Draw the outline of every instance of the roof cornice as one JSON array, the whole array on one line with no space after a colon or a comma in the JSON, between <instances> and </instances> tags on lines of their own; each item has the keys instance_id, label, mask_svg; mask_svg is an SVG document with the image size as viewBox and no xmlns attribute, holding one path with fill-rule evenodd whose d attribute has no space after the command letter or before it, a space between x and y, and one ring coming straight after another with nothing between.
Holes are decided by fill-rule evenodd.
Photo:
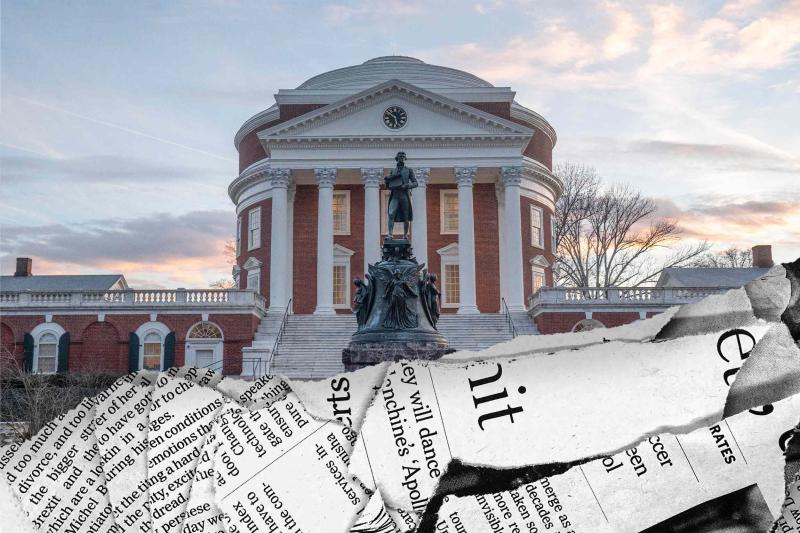
<instances>
[{"instance_id":1,"label":"roof cornice","mask_svg":"<svg viewBox=\"0 0 800 533\"><path fill-rule=\"evenodd\" d=\"M317 125L351 113L396 94L404 95L440 112L448 113L454 118L463 120L467 119L482 124L484 128L495 130L494 134L511 135L525 135L529 137L535 133L533 129L491 114L432 92L398 80L390 80L300 116L261 131L258 135L262 142L303 132ZM491 135L492 131L487 131L487 135Z\"/></svg>"},{"instance_id":2,"label":"roof cornice","mask_svg":"<svg viewBox=\"0 0 800 533\"><path fill-rule=\"evenodd\" d=\"M557 140L557 135L555 130L543 116L530 109L523 106L515 101L512 103L511 110L511 117L514 118L525 121L544 133L551 141L553 147L555 147Z\"/></svg>"},{"instance_id":3,"label":"roof cornice","mask_svg":"<svg viewBox=\"0 0 800 533\"><path fill-rule=\"evenodd\" d=\"M536 180L548 188L553 192L553 197L556 201L563 191L563 183L559 177L555 175L543 164L529 157L525 156L523 159L523 177Z\"/></svg>"}]
</instances>

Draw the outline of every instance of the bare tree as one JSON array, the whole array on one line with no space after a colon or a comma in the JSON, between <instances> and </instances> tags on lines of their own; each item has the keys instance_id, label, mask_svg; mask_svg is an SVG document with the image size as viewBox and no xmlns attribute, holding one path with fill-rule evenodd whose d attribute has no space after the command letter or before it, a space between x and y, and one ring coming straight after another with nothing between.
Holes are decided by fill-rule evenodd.
<instances>
[{"instance_id":1,"label":"bare tree","mask_svg":"<svg viewBox=\"0 0 800 533\"><path fill-rule=\"evenodd\" d=\"M656 216L656 203L627 185L604 186L594 168L567 163L557 166L555 172L564 182L564 191L557 204L554 218L557 262L556 273L558 284L578 287L637 286L654 282L664 268L686 265L707 251L709 246L704 242L688 246L675 246L680 239L680 228L675 220ZM655 256L654 251L668 249L668 253L659 260Z\"/></svg>"},{"instance_id":2,"label":"bare tree","mask_svg":"<svg viewBox=\"0 0 800 533\"><path fill-rule=\"evenodd\" d=\"M695 260L691 266L700 267L731 268L741 268L752 267L752 251L748 249L741 249L735 246L716 253L707 252Z\"/></svg>"},{"instance_id":3,"label":"bare tree","mask_svg":"<svg viewBox=\"0 0 800 533\"><path fill-rule=\"evenodd\" d=\"M235 240L226 240L223 246L223 254L225 261L228 265L234 265L236 262L236 247ZM209 288L226 289L231 289L236 288L236 282L231 278L220 278L209 283Z\"/></svg>"},{"instance_id":4,"label":"bare tree","mask_svg":"<svg viewBox=\"0 0 800 533\"><path fill-rule=\"evenodd\" d=\"M231 289L236 288L235 282L231 279L224 278L220 278L220 279L210 282L209 285L210 288L225 289Z\"/></svg>"}]
</instances>

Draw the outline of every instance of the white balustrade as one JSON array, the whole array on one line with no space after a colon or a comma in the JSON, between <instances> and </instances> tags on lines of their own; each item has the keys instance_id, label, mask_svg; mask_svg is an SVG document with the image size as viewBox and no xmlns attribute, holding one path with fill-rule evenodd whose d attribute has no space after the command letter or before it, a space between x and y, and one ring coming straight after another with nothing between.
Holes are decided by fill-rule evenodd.
<instances>
[{"instance_id":1,"label":"white balustrade","mask_svg":"<svg viewBox=\"0 0 800 533\"><path fill-rule=\"evenodd\" d=\"M677 305L693 302L713 294L717 294L730 289L727 288L712 288L704 287L700 288L684 287L609 287L605 288L587 287L543 287L535 293L529 296L527 302L529 309L546 305L583 307L588 309L592 306L631 306L654 305L666 306Z\"/></svg>"}]
</instances>

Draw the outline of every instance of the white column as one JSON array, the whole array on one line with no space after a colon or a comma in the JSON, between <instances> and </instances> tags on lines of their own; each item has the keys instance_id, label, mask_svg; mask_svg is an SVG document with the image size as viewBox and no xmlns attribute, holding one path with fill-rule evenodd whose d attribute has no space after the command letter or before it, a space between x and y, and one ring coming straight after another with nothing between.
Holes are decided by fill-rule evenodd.
<instances>
[{"instance_id":1,"label":"white column","mask_svg":"<svg viewBox=\"0 0 800 533\"><path fill-rule=\"evenodd\" d=\"M314 170L318 188L318 229L317 252L317 304L314 314L319 315L335 315L333 304L333 248L334 244L333 233L333 190L336 178L336 168L318 168Z\"/></svg>"},{"instance_id":2,"label":"white column","mask_svg":"<svg viewBox=\"0 0 800 533\"><path fill-rule=\"evenodd\" d=\"M475 314L479 313L476 302L475 261L474 233L473 188L474 179L477 169L476 167L460 167L454 169L458 186L459 212L458 233L460 297L459 314Z\"/></svg>"},{"instance_id":3,"label":"white column","mask_svg":"<svg viewBox=\"0 0 800 533\"><path fill-rule=\"evenodd\" d=\"M498 232L499 254L499 283L501 299L506 299L508 293L505 275L506 269L505 265L507 261L505 250L504 229L504 189L501 177L495 184L495 192L498 205Z\"/></svg>"},{"instance_id":4,"label":"white column","mask_svg":"<svg viewBox=\"0 0 800 533\"><path fill-rule=\"evenodd\" d=\"M504 263L505 269L500 275L505 278L506 295L505 295L506 303L510 311L525 311L525 302L523 273L522 237L520 203L521 166L501 167L501 177L504 188L504 214L502 222L504 241L504 252L506 259Z\"/></svg>"},{"instance_id":5,"label":"white column","mask_svg":"<svg viewBox=\"0 0 800 533\"><path fill-rule=\"evenodd\" d=\"M381 252L380 237L382 230L381 226L380 207L380 185L383 175L383 168L362 168L361 171L365 197L364 208L364 273L368 272L368 265L377 263L381 257Z\"/></svg>"},{"instance_id":6,"label":"white column","mask_svg":"<svg viewBox=\"0 0 800 533\"><path fill-rule=\"evenodd\" d=\"M414 254L420 264L427 264L428 258L427 219L427 186L430 172L430 168L415 168L414 171L418 185L419 186L411 191L413 216L412 227L412 241Z\"/></svg>"},{"instance_id":7,"label":"white column","mask_svg":"<svg viewBox=\"0 0 800 533\"><path fill-rule=\"evenodd\" d=\"M288 301L287 271L288 263L288 253L287 241L289 225L287 192L290 179L290 169L269 169L269 175L272 195L271 222L270 271L270 288L269 305L270 309L279 312L285 309Z\"/></svg>"},{"instance_id":8,"label":"white column","mask_svg":"<svg viewBox=\"0 0 800 533\"><path fill-rule=\"evenodd\" d=\"M287 301L293 299L293 251L294 229L294 205L296 190L296 185L290 180L288 191L288 216L287 269ZM291 303L289 307L293 307Z\"/></svg>"}]
</instances>

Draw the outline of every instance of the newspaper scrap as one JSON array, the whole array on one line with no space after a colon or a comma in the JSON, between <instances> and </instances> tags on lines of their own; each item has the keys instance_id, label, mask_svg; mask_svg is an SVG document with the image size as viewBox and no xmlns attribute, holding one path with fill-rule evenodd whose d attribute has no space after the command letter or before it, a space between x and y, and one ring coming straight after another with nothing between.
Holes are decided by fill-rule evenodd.
<instances>
[{"instance_id":1,"label":"newspaper scrap","mask_svg":"<svg viewBox=\"0 0 800 533\"><path fill-rule=\"evenodd\" d=\"M356 519L355 523L350 527L350 533L401 533L396 524L384 505L380 492L376 492L371 496L367 505L360 513Z\"/></svg>"},{"instance_id":2,"label":"newspaper scrap","mask_svg":"<svg viewBox=\"0 0 800 533\"><path fill-rule=\"evenodd\" d=\"M216 504L215 496L215 473L213 459L217 446L217 432L215 427L207 436L203 446L193 480L181 530L185 533L206 532L224 532L223 514ZM236 401L239 406L249 408L257 408L266 406L285 397L289 390L287 381L280 377L267 375L252 382L226 378L219 383L217 389ZM236 407L229 403L223 409L223 413ZM219 417L214 421L215 425L220 421Z\"/></svg>"},{"instance_id":3,"label":"newspaper scrap","mask_svg":"<svg viewBox=\"0 0 800 533\"><path fill-rule=\"evenodd\" d=\"M151 515L148 499L147 474L147 433L151 396L158 373L143 371L125 376L97 396L94 423L94 431L98 443L103 471L116 521L124 529L150 531Z\"/></svg>"},{"instance_id":4,"label":"newspaper scrap","mask_svg":"<svg viewBox=\"0 0 800 533\"><path fill-rule=\"evenodd\" d=\"M174 378L163 372L158 377L152 398L149 416L148 448L147 452L149 491L148 499L150 504L153 531L164 533L180 530L201 448L216 416L225 403L224 397L214 389L183 378Z\"/></svg>"},{"instance_id":5,"label":"newspaper scrap","mask_svg":"<svg viewBox=\"0 0 800 533\"><path fill-rule=\"evenodd\" d=\"M0 471L20 501L22 508L35 528L46 531L123 531L115 521L100 460L100 454L93 426L95 415L95 403L93 398L85 398L79 405L46 425L30 440L4 448L0 456Z\"/></svg>"},{"instance_id":6,"label":"newspaper scrap","mask_svg":"<svg viewBox=\"0 0 800 533\"><path fill-rule=\"evenodd\" d=\"M723 376L732 368L738 368L742 349L751 350L771 326L762 323L749 327L657 343L633 344L616 341L534 358L500 358L460 365L414 362L393 363L379 392L367 412L351 461L350 472L373 490L380 489L387 505L422 514L449 462L456 458L464 463L499 468L573 461L626 448L644 435L667 429L680 431L720 420L729 387Z\"/></svg>"},{"instance_id":7,"label":"newspaper scrap","mask_svg":"<svg viewBox=\"0 0 800 533\"><path fill-rule=\"evenodd\" d=\"M800 392L800 350L792 338L785 324L777 322L755 346L751 352L743 351L741 369L728 371L734 373L726 375L727 380L733 380L725 408L725 417L751 408L755 405L761 406L760 411L769 411L771 403Z\"/></svg>"},{"instance_id":8,"label":"newspaper scrap","mask_svg":"<svg viewBox=\"0 0 800 533\"><path fill-rule=\"evenodd\" d=\"M504 492L463 497L448 496L439 510L435 531L468 533L473 532L583 532L706 531L704 521L713 520L716 528L749 526L745 531L767 531L780 510L783 497L783 439L800 418L800 395L776 403L769 416L745 412L685 435L667 434L653 435L624 451L574 467L562 475L541 479Z\"/></svg>"},{"instance_id":9,"label":"newspaper scrap","mask_svg":"<svg viewBox=\"0 0 800 533\"><path fill-rule=\"evenodd\" d=\"M217 504L226 516L225 526L229 533L260 530L286 532L348 532L357 515L367 504L367 495L358 484L350 481L347 470L349 456L356 434L348 427L336 422L315 420L302 406L296 394L290 392L286 398L260 410L233 409L222 414L217 429L218 446L214 456Z\"/></svg>"},{"instance_id":10,"label":"newspaper scrap","mask_svg":"<svg viewBox=\"0 0 800 533\"><path fill-rule=\"evenodd\" d=\"M351 372L342 373L327 379L314 381L289 379L289 387L299 398L304 407L311 415L320 420L335 420L358 431L361 421L375 394L380 388L390 363L386 362Z\"/></svg>"}]
</instances>

